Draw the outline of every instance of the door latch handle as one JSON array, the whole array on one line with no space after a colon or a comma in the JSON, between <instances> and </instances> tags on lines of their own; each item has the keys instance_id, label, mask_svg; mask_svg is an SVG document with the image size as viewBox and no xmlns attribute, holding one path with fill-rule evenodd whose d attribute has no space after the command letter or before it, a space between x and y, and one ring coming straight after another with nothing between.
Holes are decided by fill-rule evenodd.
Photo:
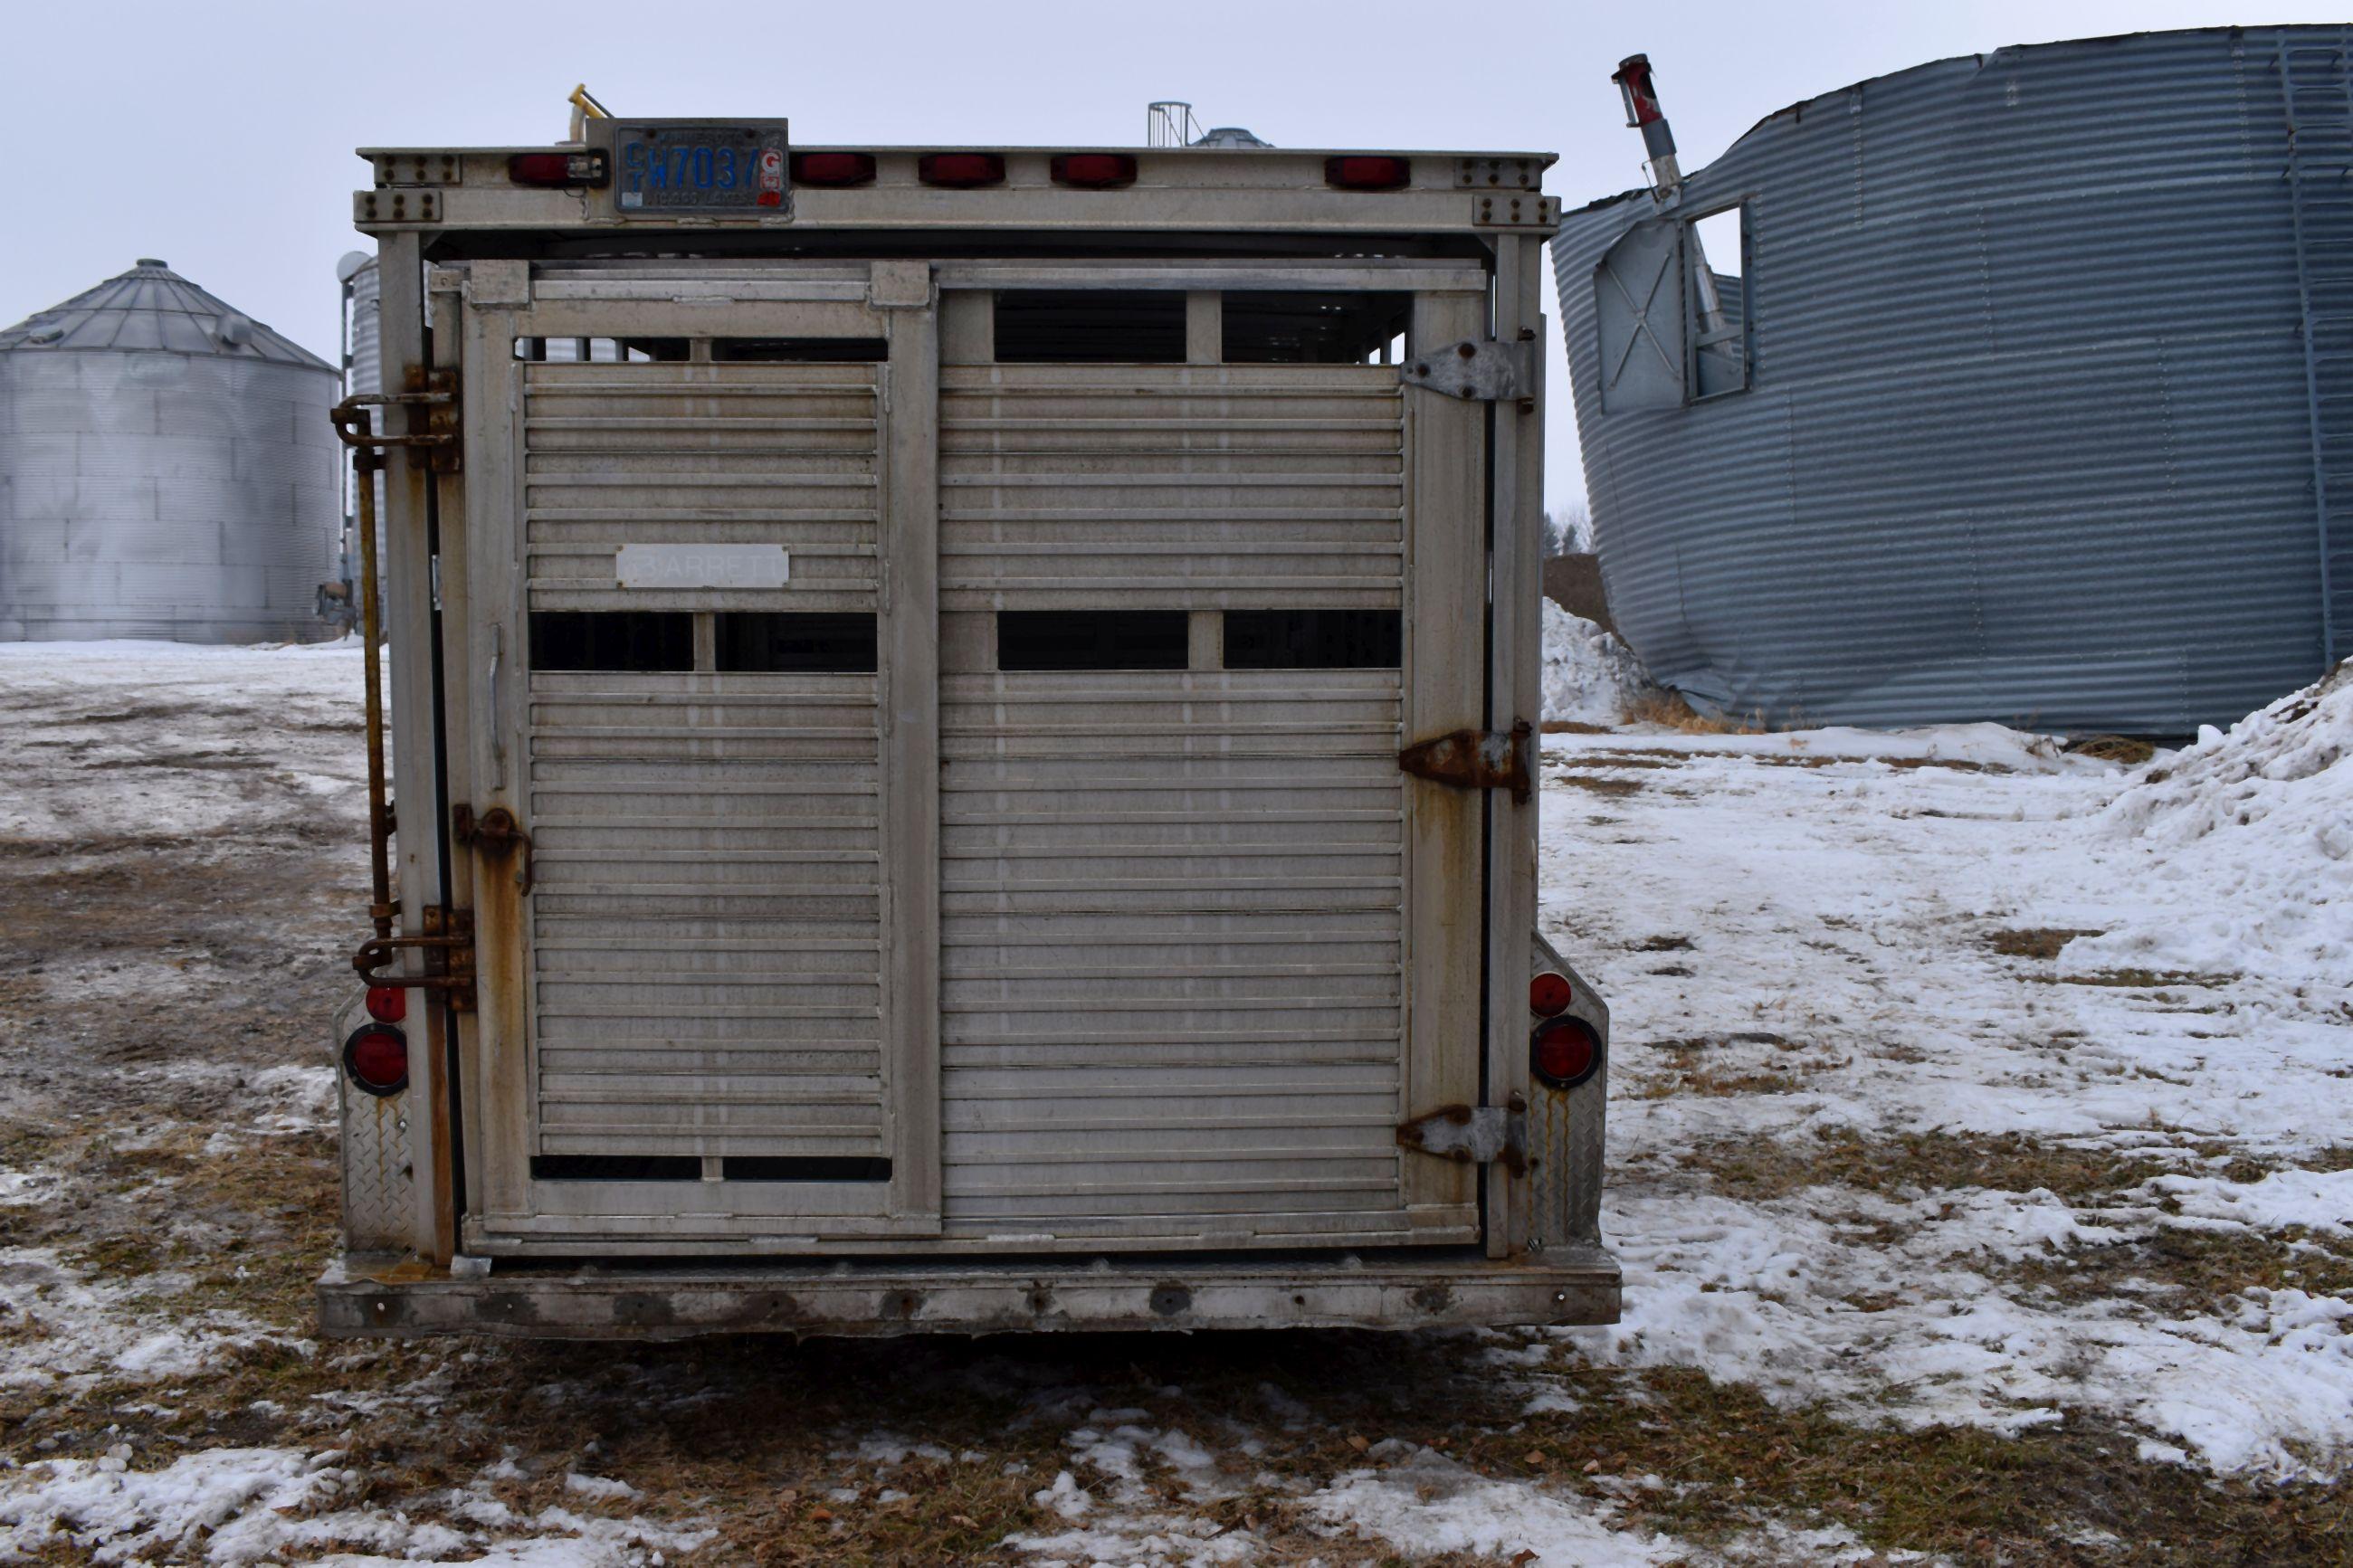
<instances>
[{"instance_id":1,"label":"door latch handle","mask_svg":"<svg viewBox=\"0 0 2353 1568\"><path fill-rule=\"evenodd\" d=\"M532 839L506 806L494 806L476 819L470 805L461 803L452 808L452 836L455 841L491 858L503 858L519 848L520 858L514 874L518 892L527 895L533 889L535 874Z\"/></svg>"}]
</instances>

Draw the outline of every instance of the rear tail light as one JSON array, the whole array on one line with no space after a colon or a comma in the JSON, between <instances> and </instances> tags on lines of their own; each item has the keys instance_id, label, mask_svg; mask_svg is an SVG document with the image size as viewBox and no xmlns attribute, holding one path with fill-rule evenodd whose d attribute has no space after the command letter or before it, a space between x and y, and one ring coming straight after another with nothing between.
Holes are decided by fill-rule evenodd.
<instances>
[{"instance_id":1,"label":"rear tail light","mask_svg":"<svg viewBox=\"0 0 2353 1568\"><path fill-rule=\"evenodd\" d=\"M1571 984L1566 976L1555 972L1546 972L1534 976L1530 985L1530 1009L1537 1016L1549 1018L1565 1012L1571 1003L1573 994Z\"/></svg>"},{"instance_id":2,"label":"rear tail light","mask_svg":"<svg viewBox=\"0 0 2353 1568\"><path fill-rule=\"evenodd\" d=\"M1326 159L1326 178L1329 184L1345 189L1384 191L1402 188L1410 182L1410 163L1407 158L1387 155L1342 155Z\"/></svg>"},{"instance_id":3,"label":"rear tail light","mask_svg":"<svg viewBox=\"0 0 2353 1568\"><path fill-rule=\"evenodd\" d=\"M918 165L919 179L925 184L953 188L969 188L1003 184L1005 177L1005 163L1000 154L973 153L938 153L921 156Z\"/></svg>"},{"instance_id":4,"label":"rear tail light","mask_svg":"<svg viewBox=\"0 0 2353 1568\"><path fill-rule=\"evenodd\" d=\"M1589 1079L1602 1064L1603 1046L1596 1031L1582 1020L1566 1016L1550 1018L1536 1026L1530 1036L1530 1064L1533 1074L1542 1082L1559 1089L1571 1089Z\"/></svg>"},{"instance_id":5,"label":"rear tail light","mask_svg":"<svg viewBox=\"0 0 2353 1568\"><path fill-rule=\"evenodd\" d=\"M867 153L844 152L814 152L794 153L791 160L791 175L794 184L823 187L849 187L871 184L876 177L877 167L875 156Z\"/></svg>"},{"instance_id":6,"label":"rear tail light","mask_svg":"<svg viewBox=\"0 0 2353 1568\"><path fill-rule=\"evenodd\" d=\"M518 153L508 160L509 178L515 184L543 187L589 186L601 188L609 182L606 154L601 149L584 152L552 152Z\"/></svg>"},{"instance_id":7,"label":"rear tail light","mask_svg":"<svg viewBox=\"0 0 2353 1568\"><path fill-rule=\"evenodd\" d=\"M406 989L394 986L371 986L366 993L365 1008L370 1017L379 1023L396 1024L406 1019Z\"/></svg>"},{"instance_id":8,"label":"rear tail light","mask_svg":"<svg viewBox=\"0 0 2353 1568\"><path fill-rule=\"evenodd\" d=\"M1113 189L1133 184L1137 177L1137 161L1133 155L1102 153L1060 154L1050 161L1051 178L1056 184L1088 189Z\"/></svg>"},{"instance_id":9,"label":"rear tail light","mask_svg":"<svg viewBox=\"0 0 2353 1568\"><path fill-rule=\"evenodd\" d=\"M343 1053L343 1065L351 1080L364 1092L381 1098L396 1094L407 1086L407 1051L403 1032L387 1025L373 1023L360 1026L346 1038Z\"/></svg>"}]
</instances>

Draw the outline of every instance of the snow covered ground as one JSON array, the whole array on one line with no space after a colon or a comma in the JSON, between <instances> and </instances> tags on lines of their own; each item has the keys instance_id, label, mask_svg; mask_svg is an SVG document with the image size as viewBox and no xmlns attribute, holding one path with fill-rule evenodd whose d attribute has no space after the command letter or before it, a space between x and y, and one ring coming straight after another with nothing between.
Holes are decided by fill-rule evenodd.
<instances>
[{"instance_id":1,"label":"snow covered ground","mask_svg":"<svg viewBox=\"0 0 2353 1568\"><path fill-rule=\"evenodd\" d=\"M1651 943L1654 959L1600 967L1620 1041L1611 1116L1616 1179L1605 1223L1629 1271L1625 1321L1569 1339L1601 1360L1699 1366L1797 1400L1831 1396L1907 1423L1966 1421L2008 1430L2094 1409L2149 1433L2151 1447L2220 1468L2293 1475L2337 1465L2353 1433L2353 1301L2283 1279L2192 1305L2127 1263L2113 1288L2078 1295L2050 1281L2177 1234L2345 1240L2353 1228L2353 678L2342 677L2132 773L1985 727L1889 737L1875 759L1855 731L1746 737L1553 736L1547 745L1545 908L1565 952ZM1945 1158L2042 1143L2056 1168L2108 1159L2143 1178L2089 1192L1974 1184L1954 1169L1853 1183L1807 1180L1844 1141L1871 1145L1903 1134L1936 1134ZM1695 1176L1725 1151L1736 1174L1778 1155L1799 1168L1769 1199L1730 1195Z\"/></svg>"},{"instance_id":2,"label":"snow covered ground","mask_svg":"<svg viewBox=\"0 0 2353 1568\"><path fill-rule=\"evenodd\" d=\"M2336 1559L2353 1416L2353 681L2339 680L2133 770L1995 727L1730 736L1638 728L1546 738L1544 922L1614 1006L1609 1237L1628 1268L1624 1322L1563 1333L1220 1336L810 1346L744 1342L599 1349L458 1342L353 1348L311 1339L307 1287L333 1242L333 1171L325 1032L364 898L355 652L0 645L0 1560L649 1563L1617 1563ZM1567 703L1616 719L1610 648L1581 636L1553 662Z\"/></svg>"}]
</instances>

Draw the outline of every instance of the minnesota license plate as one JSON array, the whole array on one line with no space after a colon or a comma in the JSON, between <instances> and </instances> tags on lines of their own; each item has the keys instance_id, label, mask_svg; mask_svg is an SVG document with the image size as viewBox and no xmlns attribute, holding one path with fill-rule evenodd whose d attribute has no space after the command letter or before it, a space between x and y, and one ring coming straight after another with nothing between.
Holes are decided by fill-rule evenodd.
<instances>
[{"instance_id":1,"label":"minnesota license plate","mask_svg":"<svg viewBox=\"0 0 2353 1568\"><path fill-rule=\"evenodd\" d=\"M615 121L614 128L615 205L622 214L736 213L766 216L790 216L789 145L786 121L727 125L696 123Z\"/></svg>"}]
</instances>

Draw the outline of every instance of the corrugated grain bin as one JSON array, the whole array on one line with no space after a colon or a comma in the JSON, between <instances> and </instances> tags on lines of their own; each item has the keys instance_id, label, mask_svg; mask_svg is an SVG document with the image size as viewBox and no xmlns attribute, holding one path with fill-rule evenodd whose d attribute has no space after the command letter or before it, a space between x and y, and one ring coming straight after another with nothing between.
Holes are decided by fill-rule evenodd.
<instances>
[{"instance_id":1,"label":"corrugated grain bin","mask_svg":"<svg viewBox=\"0 0 2353 1568\"><path fill-rule=\"evenodd\" d=\"M161 260L142 259L128 272L0 332L0 640L151 637L212 643L312 639L329 632L313 610L317 584L334 574L338 458L328 418L337 374L322 360L170 271Z\"/></svg>"},{"instance_id":2,"label":"corrugated grain bin","mask_svg":"<svg viewBox=\"0 0 2353 1568\"><path fill-rule=\"evenodd\" d=\"M1705 169L1570 213L1554 246L1584 461L1612 611L1660 679L1735 711L1871 724L1990 719L2061 728L2172 732L2230 721L2311 679L2346 649L2353 605L2353 139L2348 139L2348 27L2217 29L2060 43L1936 62L1797 104L1763 121Z\"/></svg>"}]
</instances>

